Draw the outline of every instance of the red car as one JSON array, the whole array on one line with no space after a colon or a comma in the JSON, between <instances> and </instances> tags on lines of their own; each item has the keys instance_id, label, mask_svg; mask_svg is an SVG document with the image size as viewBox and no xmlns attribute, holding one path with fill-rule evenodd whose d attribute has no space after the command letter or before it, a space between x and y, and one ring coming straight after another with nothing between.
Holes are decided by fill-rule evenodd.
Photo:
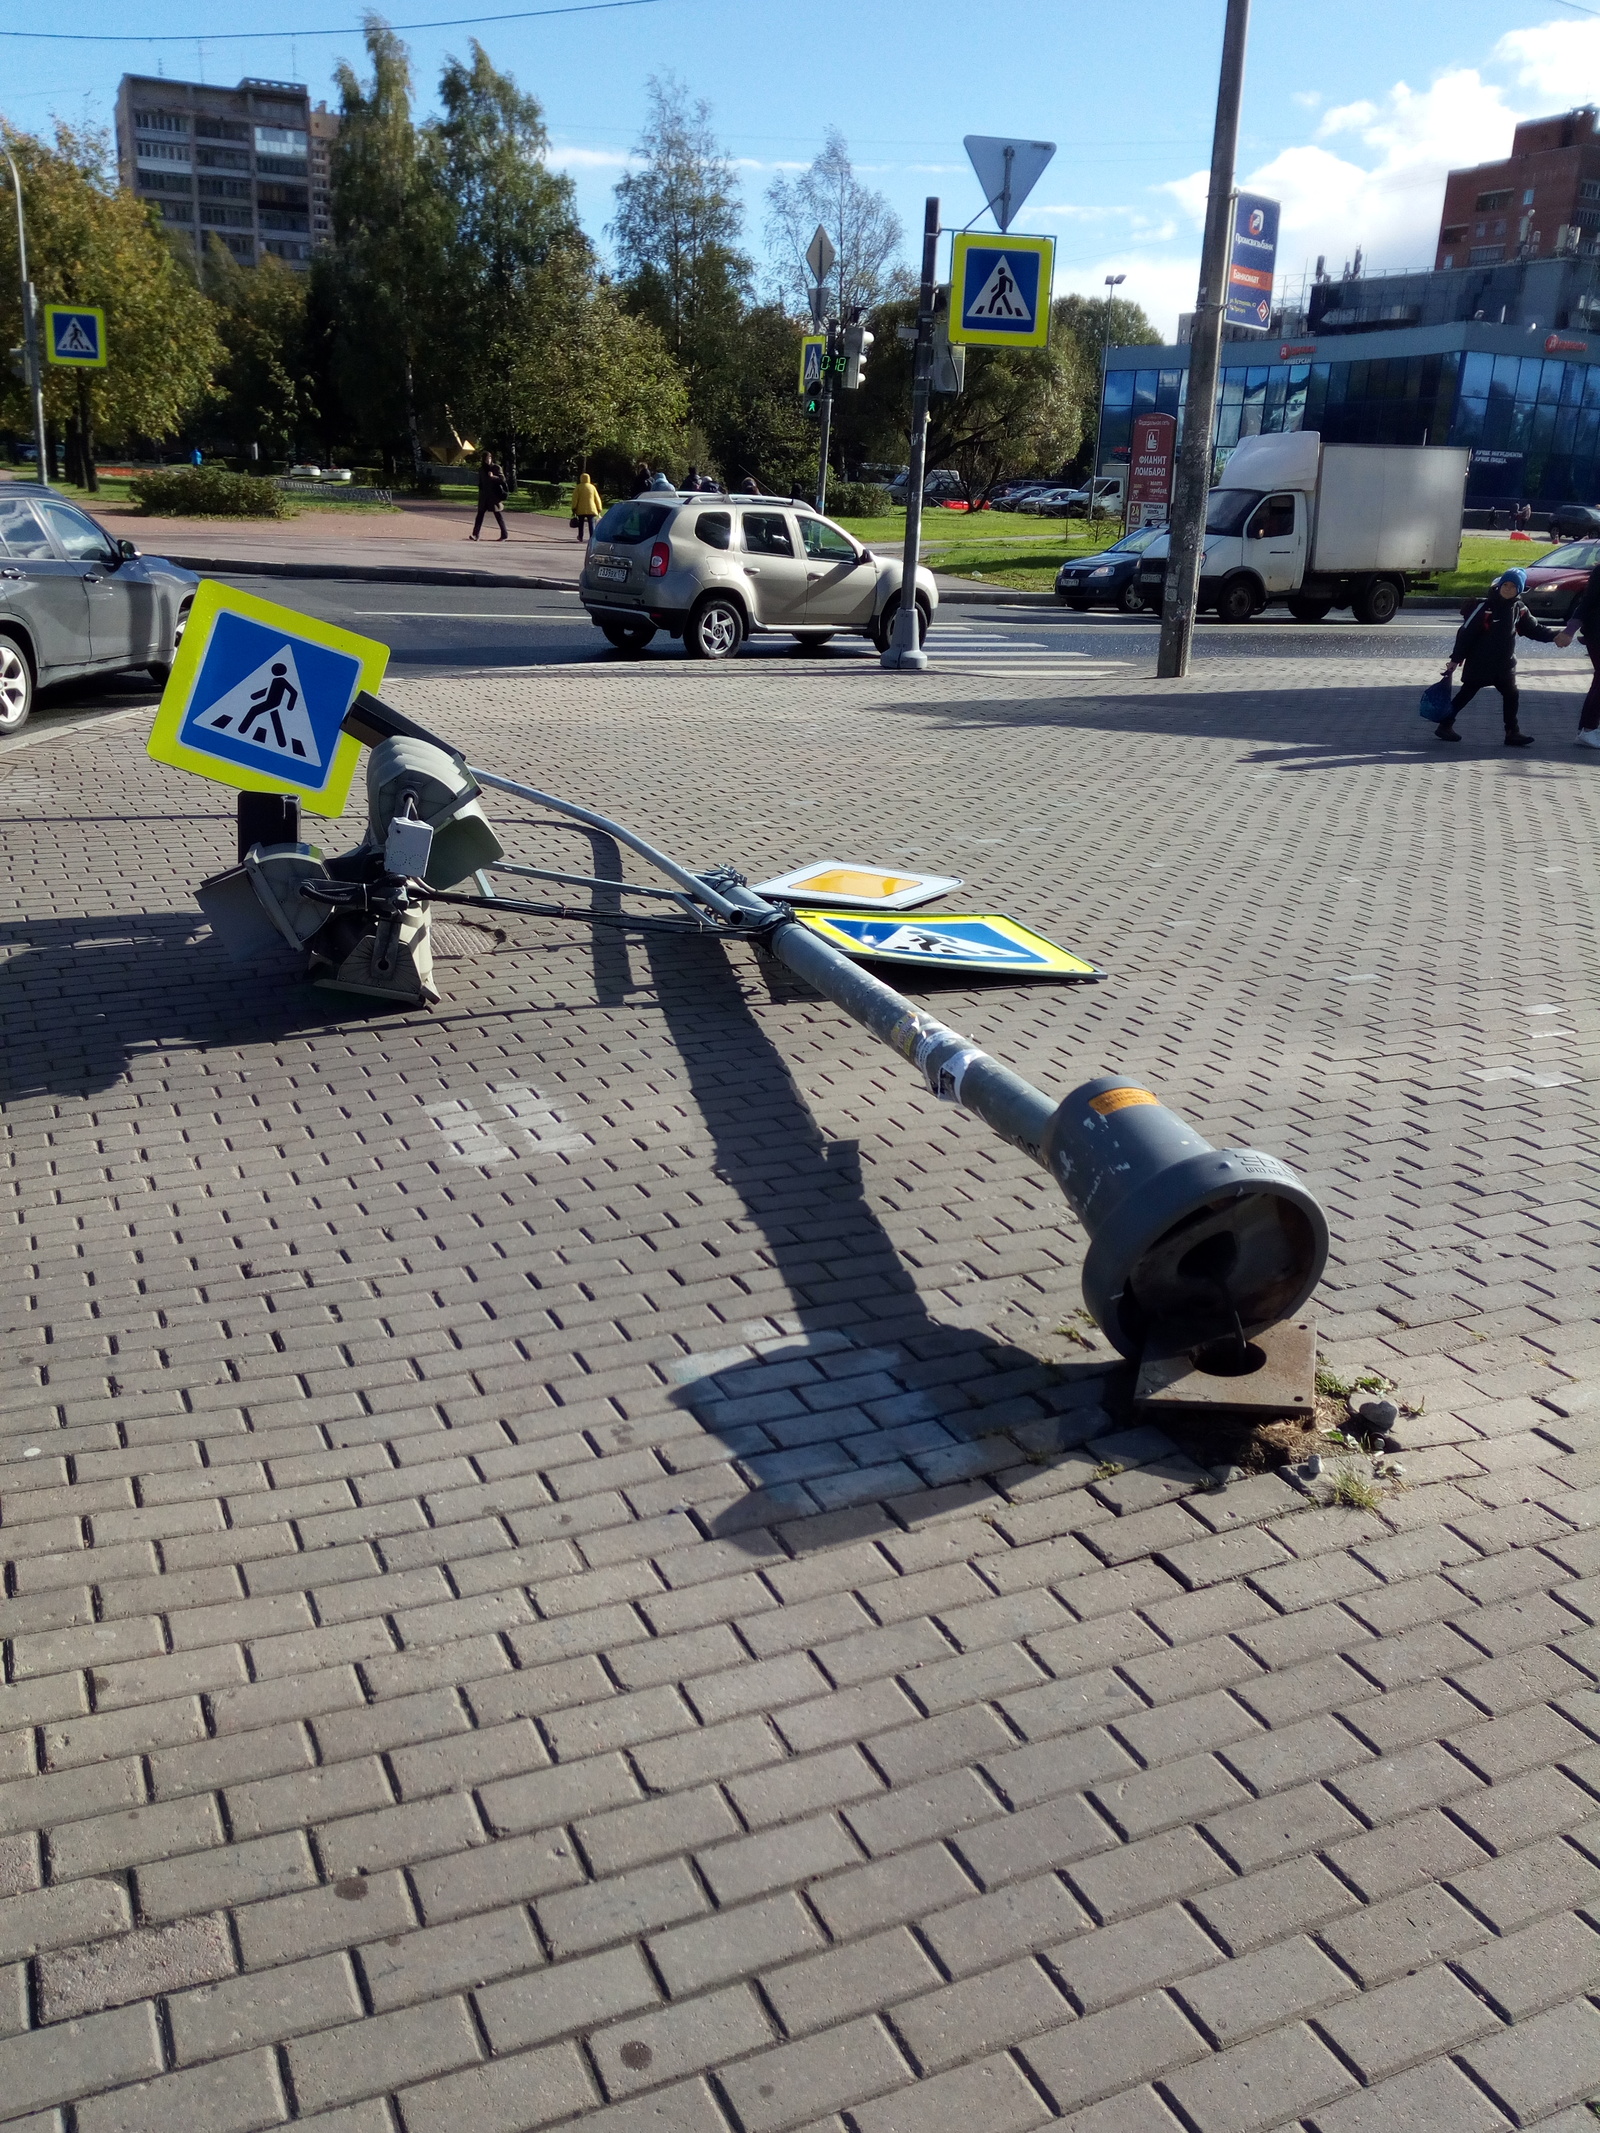
<instances>
[{"instance_id":1,"label":"red car","mask_svg":"<svg viewBox=\"0 0 1600 2133\"><path fill-rule=\"evenodd\" d=\"M1600 563L1600 539L1571 542L1551 550L1527 570L1525 601L1531 614L1545 620L1564 620L1585 583L1591 569Z\"/></svg>"}]
</instances>

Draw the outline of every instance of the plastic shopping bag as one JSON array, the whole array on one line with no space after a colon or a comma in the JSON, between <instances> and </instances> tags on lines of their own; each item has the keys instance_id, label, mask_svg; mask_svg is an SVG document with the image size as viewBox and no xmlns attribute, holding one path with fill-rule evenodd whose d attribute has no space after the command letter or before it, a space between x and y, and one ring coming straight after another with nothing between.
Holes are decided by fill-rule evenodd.
<instances>
[{"instance_id":1,"label":"plastic shopping bag","mask_svg":"<svg viewBox=\"0 0 1600 2133\"><path fill-rule=\"evenodd\" d=\"M1419 714L1423 719L1437 723L1448 717L1452 692L1451 676L1447 673L1423 692L1418 705Z\"/></svg>"}]
</instances>

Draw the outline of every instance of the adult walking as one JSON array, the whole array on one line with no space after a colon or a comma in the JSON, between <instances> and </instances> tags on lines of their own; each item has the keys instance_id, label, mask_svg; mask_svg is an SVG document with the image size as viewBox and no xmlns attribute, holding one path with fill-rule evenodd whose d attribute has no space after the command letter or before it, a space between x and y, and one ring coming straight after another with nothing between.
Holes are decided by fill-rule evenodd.
<instances>
[{"instance_id":1,"label":"adult walking","mask_svg":"<svg viewBox=\"0 0 1600 2133\"><path fill-rule=\"evenodd\" d=\"M499 530L499 539L503 542L509 539L502 506L508 494L508 485L494 456L486 450L481 463L478 478L478 503L475 524L469 539L478 541L484 518L492 512Z\"/></svg>"},{"instance_id":2,"label":"adult walking","mask_svg":"<svg viewBox=\"0 0 1600 2133\"><path fill-rule=\"evenodd\" d=\"M592 538L595 521L603 509L602 499L587 470L582 470L575 482L572 499L572 521L577 530L576 537L581 544Z\"/></svg>"},{"instance_id":3,"label":"adult walking","mask_svg":"<svg viewBox=\"0 0 1600 2133\"><path fill-rule=\"evenodd\" d=\"M1586 584L1569 612L1565 625L1554 641L1561 647L1569 646L1576 637L1581 638L1591 663L1592 682L1581 708L1579 729L1575 737L1575 746L1600 748L1600 565L1590 570Z\"/></svg>"},{"instance_id":4,"label":"adult walking","mask_svg":"<svg viewBox=\"0 0 1600 2133\"><path fill-rule=\"evenodd\" d=\"M1438 739L1447 743L1462 740L1454 725L1457 714L1482 688L1493 687L1501 696L1506 747L1531 746L1535 738L1522 732L1519 725L1519 694L1516 677L1516 639L1520 636L1546 642L1556 641L1556 628L1535 622L1521 601L1527 574L1519 567L1501 573L1484 599L1471 609L1460 627L1444 674L1462 668L1462 684L1453 697L1448 714L1437 726Z\"/></svg>"},{"instance_id":5,"label":"adult walking","mask_svg":"<svg viewBox=\"0 0 1600 2133\"><path fill-rule=\"evenodd\" d=\"M649 491L652 486L654 478L652 472L647 463L641 460L636 466L630 496L637 497Z\"/></svg>"}]
</instances>

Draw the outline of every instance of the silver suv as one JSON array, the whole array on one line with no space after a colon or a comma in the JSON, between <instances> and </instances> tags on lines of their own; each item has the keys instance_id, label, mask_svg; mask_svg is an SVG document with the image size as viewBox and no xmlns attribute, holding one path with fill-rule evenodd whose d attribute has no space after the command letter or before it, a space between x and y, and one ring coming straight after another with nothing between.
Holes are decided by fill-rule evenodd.
<instances>
[{"instance_id":1,"label":"silver suv","mask_svg":"<svg viewBox=\"0 0 1600 2133\"><path fill-rule=\"evenodd\" d=\"M886 649L900 608L902 560L880 557L807 506L772 497L662 491L619 502L606 511L596 526L580 582L580 597L596 626L617 649L640 653L661 629L682 640L691 658L724 659L738 651L748 634L785 633L812 647L842 631L860 634ZM919 566L915 584L921 636L925 636L939 599L932 574Z\"/></svg>"}]
</instances>

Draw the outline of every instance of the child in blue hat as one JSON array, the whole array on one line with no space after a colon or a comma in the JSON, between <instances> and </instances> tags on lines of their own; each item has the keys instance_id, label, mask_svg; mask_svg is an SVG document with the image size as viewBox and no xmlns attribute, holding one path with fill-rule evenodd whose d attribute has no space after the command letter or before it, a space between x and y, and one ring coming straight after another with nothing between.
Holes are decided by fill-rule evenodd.
<instances>
[{"instance_id":1,"label":"child in blue hat","mask_svg":"<svg viewBox=\"0 0 1600 2133\"><path fill-rule=\"evenodd\" d=\"M1521 568L1509 568L1496 579L1487 596L1470 611L1459 629L1445 675L1462 668L1462 685L1452 698L1449 714L1436 728L1439 740L1457 744L1462 738L1454 726L1457 713L1485 686L1494 688L1502 699L1505 746L1514 747L1532 745L1534 737L1521 732L1518 720L1519 694L1516 678L1516 639L1520 636L1553 643L1558 629L1535 622L1522 602L1527 573Z\"/></svg>"}]
</instances>

